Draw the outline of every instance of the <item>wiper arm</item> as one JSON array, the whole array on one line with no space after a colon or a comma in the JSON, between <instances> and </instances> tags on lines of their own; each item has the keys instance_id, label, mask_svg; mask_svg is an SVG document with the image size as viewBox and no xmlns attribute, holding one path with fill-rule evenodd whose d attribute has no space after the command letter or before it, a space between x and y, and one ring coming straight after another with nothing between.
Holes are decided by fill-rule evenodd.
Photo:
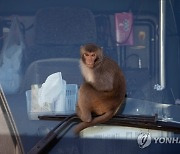
<instances>
[{"instance_id":1,"label":"wiper arm","mask_svg":"<svg viewBox=\"0 0 180 154\"><path fill-rule=\"evenodd\" d=\"M57 139L57 135L58 137L60 133L70 125L68 124L72 124L70 123L75 120L73 119L78 117L74 114L74 115L64 117L64 119L55 127L43 138L26 154L37 154L44 153L44 151L47 147L47 151L48 149L50 144Z\"/></svg>"}]
</instances>

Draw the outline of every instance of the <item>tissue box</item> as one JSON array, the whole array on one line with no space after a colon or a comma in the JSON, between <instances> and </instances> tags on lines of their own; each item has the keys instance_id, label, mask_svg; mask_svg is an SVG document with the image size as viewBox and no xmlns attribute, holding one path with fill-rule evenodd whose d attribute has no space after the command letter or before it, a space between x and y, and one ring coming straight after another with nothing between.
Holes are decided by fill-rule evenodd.
<instances>
[{"instance_id":1,"label":"tissue box","mask_svg":"<svg viewBox=\"0 0 180 154\"><path fill-rule=\"evenodd\" d=\"M75 113L76 104L77 100L77 96L78 88L77 84L66 84L66 90L65 105L65 109L62 111L57 111L55 110L56 104L54 103L52 103L50 107L51 109L51 111L48 111L43 108L41 108L38 104L37 102L36 106L35 110L32 105L31 96L31 90L26 91L27 110L27 113L30 120L38 120L38 116L41 115L52 115L63 114L68 115L74 113Z\"/></svg>"}]
</instances>

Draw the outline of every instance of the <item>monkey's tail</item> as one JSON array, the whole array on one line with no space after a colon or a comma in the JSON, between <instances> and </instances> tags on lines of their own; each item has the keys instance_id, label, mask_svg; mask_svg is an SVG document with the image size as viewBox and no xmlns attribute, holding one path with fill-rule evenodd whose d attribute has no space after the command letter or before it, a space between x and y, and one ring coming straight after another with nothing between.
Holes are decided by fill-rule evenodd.
<instances>
[{"instance_id":1,"label":"monkey's tail","mask_svg":"<svg viewBox=\"0 0 180 154\"><path fill-rule=\"evenodd\" d=\"M90 122L82 122L77 125L74 130L75 134L79 134L81 130L82 130L88 127L93 126L97 124L106 122L107 121L113 117L114 116L114 112L112 111L108 111L110 112L107 112L104 114L100 116L96 117Z\"/></svg>"}]
</instances>

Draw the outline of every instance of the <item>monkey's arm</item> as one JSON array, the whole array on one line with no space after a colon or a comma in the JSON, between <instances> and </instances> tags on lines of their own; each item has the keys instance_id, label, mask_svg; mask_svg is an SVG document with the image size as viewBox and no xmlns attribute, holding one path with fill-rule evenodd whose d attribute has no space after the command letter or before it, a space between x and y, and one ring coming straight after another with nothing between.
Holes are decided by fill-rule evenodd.
<instances>
[{"instance_id":1,"label":"monkey's arm","mask_svg":"<svg viewBox=\"0 0 180 154\"><path fill-rule=\"evenodd\" d=\"M112 91L114 87L113 88L114 82L113 84L114 78L113 73L107 72L103 72L105 73L98 75L100 76L96 76L95 81L96 82L92 83L93 86L96 90L101 91Z\"/></svg>"}]
</instances>

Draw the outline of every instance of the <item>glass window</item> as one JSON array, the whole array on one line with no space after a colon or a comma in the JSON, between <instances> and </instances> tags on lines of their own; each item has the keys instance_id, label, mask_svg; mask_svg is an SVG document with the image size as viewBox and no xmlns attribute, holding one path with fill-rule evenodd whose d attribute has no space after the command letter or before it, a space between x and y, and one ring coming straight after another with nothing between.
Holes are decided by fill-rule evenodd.
<instances>
[{"instance_id":1,"label":"glass window","mask_svg":"<svg viewBox=\"0 0 180 154\"><path fill-rule=\"evenodd\" d=\"M22 141L22 144L25 152L29 151L38 141L55 127L60 122L57 120L38 120L38 115L69 115L75 112L75 107L78 96L78 90L83 81L79 65L80 53L80 46L89 43L95 43L103 48L104 55L114 60L123 71L126 81L126 94L125 105L118 113L118 115L133 116L139 121L143 117L148 121L149 116L159 123L151 123L152 129L157 130L161 125L162 129L158 134L164 134L165 137L174 137L179 136L179 131L176 135L173 131L180 128L179 124L180 120L179 112L180 108L180 68L179 39L179 2L170 0L125 0L127 1L119 0L110 1L106 0L88 1L50 1L34 1L24 2L20 1L16 2L2 0L0 7L0 83L7 99L8 104ZM83 137L93 137L92 133L101 138L105 133L105 138L112 138L114 144L106 152L117 151L116 147L119 143L114 141L115 138L123 139L116 134L112 134L113 131L105 132L109 128L113 128L116 133L116 126L95 127L83 132ZM78 146L92 143L88 140L78 140L77 146L68 151L68 145L61 149L56 146L50 150L53 154L58 149L60 153L77 153L90 148L85 146L82 148ZM119 131L129 138L137 139L137 130L133 129L136 126L128 125ZM143 126L137 123L137 128L149 129L149 126L144 121ZM73 144L76 140L70 140L63 137L63 143ZM49 99L56 100L51 104L41 102L43 100L45 102ZM72 129L66 135L71 138L73 133ZM109 143L109 141L104 140L102 145ZM99 130L103 130L102 134L98 134ZM133 146L136 141L132 141L132 148ZM165 149L171 148L169 144ZM121 147L123 152L127 150ZM135 150L139 152L139 147ZM151 132L153 135L157 132Z\"/></svg>"}]
</instances>

